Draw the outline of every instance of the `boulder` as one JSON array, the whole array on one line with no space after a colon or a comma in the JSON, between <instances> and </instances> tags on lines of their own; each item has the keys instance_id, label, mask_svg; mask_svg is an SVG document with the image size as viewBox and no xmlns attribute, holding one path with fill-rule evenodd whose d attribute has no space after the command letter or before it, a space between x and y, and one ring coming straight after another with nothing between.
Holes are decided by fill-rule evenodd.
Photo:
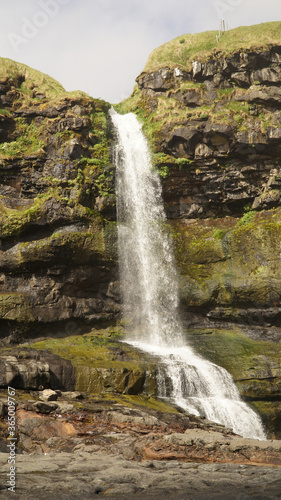
<instances>
[{"instance_id":1,"label":"boulder","mask_svg":"<svg viewBox=\"0 0 281 500\"><path fill-rule=\"evenodd\" d=\"M52 390L53 389L44 389L39 395L39 399L42 401L56 401L58 397L58 396L57 392Z\"/></svg>"},{"instance_id":2,"label":"boulder","mask_svg":"<svg viewBox=\"0 0 281 500\"><path fill-rule=\"evenodd\" d=\"M54 411L58 408L58 405L54 403L48 403L44 401L39 401L33 404L33 408L36 409L34 410L43 414L48 414Z\"/></svg>"},{"instance_id":3,"label":"boulder","mask_svg":"<svg viewBox=\"0 0 281 500\"><path fill-rule=\"evenodd\" d=\"M1 387L6 387L9 385L17 389L29 389L36 390L49 387L53 389L59 389L70 390L74 388L75 379L74 376L74 369L70 361L65 360L58 356L46 352L28 349L24 350L14 350L12 355L0 355L1 373L0 383Z\"/></svg>"},{"instance_id":4,"label":"boulder","mask_svg":"<svg viewBox=\"0 0 281 500\"><path fill-rule=\"evenodd\" d=\"M138 84L141 89L151 89L155 91L161 91L159 92L165 91L170 89L174 86L173 73L169 68L161 68L161 69L152 73L146 74L148 73L142 73L136 80Z\"/></svg>"},{"instance_id":5,"label":"boulder","mask_svg":"<svg viewBox=\"0 0 281 500\"><path fill-rule=\"evenodd\" d=\"M237 84L241 87L249 87L251 83L251 80L249 72L245 71L241 71L241 72L232 73L231 78Z\"/></svg>"}]
</instances>

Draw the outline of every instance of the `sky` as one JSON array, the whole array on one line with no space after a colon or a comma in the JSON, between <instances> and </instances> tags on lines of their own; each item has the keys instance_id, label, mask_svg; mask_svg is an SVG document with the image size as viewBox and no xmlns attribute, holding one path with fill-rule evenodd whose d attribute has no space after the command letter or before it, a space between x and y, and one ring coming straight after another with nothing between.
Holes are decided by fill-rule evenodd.
<instances>
[{"instance_id":1,"label":"sky","mask_svg":"<svg viewBox=\"0 0 281 500\"><path fill-rule=\"evenodd\" d=\"M0 57L6 57L25 64L50 75L61 83L67 91L81 90L96 98L101 98L112 103L119 102L131 94L137 77L143 69L151 51L160 45L183 34L212 30L218 30L221 18L226 21L230 29L241 26L281 20L281 0L47 0L0 0Z\"/></svg>"}]
</instances>

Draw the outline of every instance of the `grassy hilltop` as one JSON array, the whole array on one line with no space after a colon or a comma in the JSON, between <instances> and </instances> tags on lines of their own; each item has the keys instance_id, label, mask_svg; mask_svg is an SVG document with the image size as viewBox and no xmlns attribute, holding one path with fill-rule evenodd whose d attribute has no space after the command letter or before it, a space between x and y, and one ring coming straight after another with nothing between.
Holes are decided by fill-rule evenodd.
<instances>
[{"instance_id":1,"label":"grassy hilltop","mask_svg":"<svg viewBox=\"0 0 281 500\"><path fill-rule=\"evenodd\" d=\"M242 49L247 50L261 48L265 48L271 45L280 43L281 39L281 21L277 21L250 26L243 26L224 32L217 43L218 31L208 31L201 33L182 35L156 48L151 54L144 69L145 72L151 72L165 66L171 68L179 67L186 70L190 70L194 59L203 61L207 60L209 56L215 53L222 52L226 54Z\"/></svg>"}]
</instances>

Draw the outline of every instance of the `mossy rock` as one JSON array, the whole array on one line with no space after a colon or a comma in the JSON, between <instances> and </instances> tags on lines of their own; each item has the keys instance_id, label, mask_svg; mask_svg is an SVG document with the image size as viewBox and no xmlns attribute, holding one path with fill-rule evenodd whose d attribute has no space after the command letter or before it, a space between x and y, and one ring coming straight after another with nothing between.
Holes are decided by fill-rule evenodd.
<instances>
[{"instance_id":1,"label":"mossy rock","mask_svg":"<svg viewBox=\"0 0 281 500\"><path fill-rule=\"evenodd\" d=\"M175 255L178 268L180 272L180 290L182 299L188 307L225 307L225 319L235 320L235 308L244 307L275 307L280 304L281 286L280 242L281 236L281 208L254 214L248 219L244 216L240 219L227 217L220 219L210 219L187 222L177 221L171 221L171 233L174 239ZM230 307L234 308L230 316Z\"/></svg>"},{"instance_id":2,"label":"mossy rock","mask_svg":"<svg viewBox=\"0 0 281 500\"><path fill-rule=\"evenodd\" d=\"M96 228L96 231L90 232L84 232L54 233L51 237L32 242L22 243L17 246L18 261L20 265L26 264L28 265L50 262L55 262L58 264L62 264L67 261L77 265L83 265L97 260L96 254L102 254L104 250L104 246L102 228Z\"/></svg>"},{"instance_id":3,"label":"mossy rock","mask_svg":"<svg viewBox=\"0 0 281 500\"><path fill-rule=\"evenodd\" d=\"M144 392L144 388L151 395L156 395L156 388L155 383L151 384L152 377L150 377L147 369L137 367L128 369L127 367L119 368L103 368L101 367L97 368L81 365L76 367L76 390L92 393L116 392L119 393L136 395ZM148 378L150 382L150 384L145 383ZM155 367L154 372L157 371Z\"/></svg>"},{"instance_id":4,"label":"mossy rock","mask_svg":"<svg viewBox=\"0 0 281 500\"><path fill-rule=\"evenodd\" d=\"M263 422L268 432L269 436L275 439L281 439L280 421L281 419L281 401L252 401L251 404L252 408L259 413L262 417Z\"/></svg>"},{"instance_id":5,"label":"mossy rock","mask_svg":"<svg viewBox=\"0 0 281 500\"><path fill-rule=\"evenodd\" d=\"M232 272L235 276L236 281L235 285L241 302L249 302L249 296L254 303L266 306L278 303L281 292L280 276L281 272L280 259L281 215L280 209L267 212L258 215L247 224L243 224L239 225L232 231L229 246L229 250L231 257L230 263Z\"/></svg>"},{"instance_id":6,"label":"mossy rock","mask_svg":"<svg viewBox=\"0 0 281 500\"><path fill-rule=\"evenodd\" d=\"M29 299L25 294L19 293L0 293L0 317L1 319L17 321L18 322L32 322L35 320L34 316L32 312L32 306Z\"/></svg>"},{"instance_id":7,"label":"mossy rock","mask_svg":"<svg viewBox=\"0 0 281 500\"><path fill-rule=\"evenodd\" d=\"M119 342L120 335L120 331L112 329L113 330L94 330L90 333L85 335L68 337L63 339L49 339L31 344L33 349L46 350L59 355L66 359L70 359L75 369L76 375L76 390L98 394L103 393L110 393L114 392L124 394L136 395L145 391L150 395L156 395L155 375L157 367L154 361L142 353L138 353L128 345Z\"/></svg>"},{"instance_id":8,"label":"mossy rock","mask_svg":"<svg viewBox=\"0 0 281 500\"><path fill-rule=\"evenodd\" d=\"M15 238L22 234L31 232L36 225L40 229L45 226L49 228L56 227L59 225L63 225L81 222L87 222L93 225L101 225L102 220L99 214L95 211L90 209L63 196L59 187L50 188L45 192L40 194L29 203L28 206L24 206L17 208L7 208L0 198L0 219L1 239Z\"/></svg>"},{"instance_id":9,"label":"mossy rock","mask_svg":"<svg viewBox=\"0 0 281 500\"><path fill-rule=\"evenodd\" d=\"M233 377L236 382L243 397L250 400L261 399L274 399L281 396L281 349L280 344L267 341L261 341L253 340L247 337L240 329L236 328L232 330L219 330L211 329L192 331L187 332L188 342L195 347L197 352L211 361L225 368Z\"/></svg>"},{"instance_id":10,"label":"mossy rock","mask_svg":"<svg viewBox=\"0 0 281 500\"><path fill-rule=\"evenodd\" d=\"M196 307L224 302L228 302L227 291L227 287L229 279L229 273L228 252L223 241L216 235L217 227L216 220L212 225L211 221L194 221L190 224L179 221L171 221L171 233L173 237L174 243L176 262L180 272L180 287L181 297L188 306ZM227 233L229 222L230 221L226 220L225 225ZM221 226L224 226L223 221Z\"/></svg>"}]
</instances>

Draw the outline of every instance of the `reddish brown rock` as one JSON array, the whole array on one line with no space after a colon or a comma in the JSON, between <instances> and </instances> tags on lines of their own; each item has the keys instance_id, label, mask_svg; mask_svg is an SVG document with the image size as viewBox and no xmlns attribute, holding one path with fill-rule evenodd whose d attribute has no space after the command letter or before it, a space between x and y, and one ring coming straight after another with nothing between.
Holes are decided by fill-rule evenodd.
<instances>
[{"instance_id":1,"label":"reddish brown rock","mask_svg":"<svg viewBox=\"0 0 281 500\"><path fill-rule=\"evenodd\" d=\"M237 436L225 436L221 433L199 429L188 429L184 434L174 433L150 443L143 448L143 458L150 460L181 460L185 461L229 463L273 465L281 466L281 441L261 441L241 438Z\"/></svg>"},{"instance_id":2,"label":"reddish brown rock","mask_svg":"<svg viewBox=\"0 0 281 500\"><path fill-rule=\"evenodd\" d=\"M44 444L47 440L53 437L66 439L76 437L77 435L77 431L73 425L73 424L66 421L57 419L33 412L20 409L17 412L17 423L19 434L19 441L18 443L21 448L27 451L45 451L49 448Z\"/></svg>"}]
</instances>

